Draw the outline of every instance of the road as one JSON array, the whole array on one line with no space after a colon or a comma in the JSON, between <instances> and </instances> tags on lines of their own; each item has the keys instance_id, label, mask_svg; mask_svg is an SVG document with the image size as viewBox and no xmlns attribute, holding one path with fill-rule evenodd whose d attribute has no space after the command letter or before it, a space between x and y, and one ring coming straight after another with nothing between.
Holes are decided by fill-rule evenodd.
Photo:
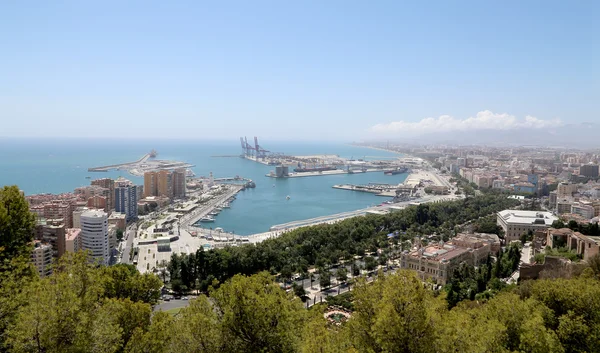
<instances>
[{"instance_id":1,"label":"road","mask_svg":"<svg viewBox=\"0 0 600 353\"><path fill-rule=\"evenodd\" d=\"M162 301L153 308L154 311L166 311L172 309L187 307L189 304L189 300L184 300L180 299L180 300L173 299L169 301Z\"/></svg>"},{"instance_id":2,"label":"road","mask_svg":"<svg viewBox=\"0 0 600 353\"><path fill-rule=\"evenodd\" d=\"M133 223L127 227L124 233L125 241L124 239L122 251L120 255L119 263L131 263L130 255L130 251L133 247L133 241L136 235L137 229L137 224Z\"/></svg>"}]
</instances>

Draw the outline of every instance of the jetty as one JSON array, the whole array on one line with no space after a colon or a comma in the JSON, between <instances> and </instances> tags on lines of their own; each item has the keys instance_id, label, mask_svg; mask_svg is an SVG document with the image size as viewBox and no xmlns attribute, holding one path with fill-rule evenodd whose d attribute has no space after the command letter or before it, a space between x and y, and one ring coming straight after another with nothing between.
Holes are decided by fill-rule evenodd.
<instances>
[{"instance_id":1,"label":"jetty","mask_svg":"<svg viewBox=\"0 0 600 353\"><path fill-rule=\"evenodd\" d=\"M146 154L136 161L104 166L88 168L88 172L107 172L113 170L126 170L131 174L137 176L142 176L146 172L162 170L188 169L195 166L185 162L155 159L157 152L153 150L151 152Z\"/></svg>"},{"instance_id":2,"label":"jetty","mask_svg":"<svg viewBox=\"0 0 600 353\"><path fill-rule=\"evenodd\" d=\"M370 183L366 185L342 184L334 185L331 187L338 189L356 191L363 192L372 193L379 196L395 196L395 190L399 187L396 185Z\"/></svg>"}]
</instances>

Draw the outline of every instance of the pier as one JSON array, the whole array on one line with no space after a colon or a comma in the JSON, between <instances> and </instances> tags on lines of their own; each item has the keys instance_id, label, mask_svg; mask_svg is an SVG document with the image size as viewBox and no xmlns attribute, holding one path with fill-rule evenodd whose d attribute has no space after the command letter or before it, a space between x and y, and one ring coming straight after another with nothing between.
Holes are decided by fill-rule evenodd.
<instances>
[{"instance_id":1,"label":"pier","mask_svg":"<svg viewBox=\"0 0 600 353\"><path fill-rule=\"evenodd\" d=\"M395 191L398 187L397 185L383 184L374 184L370 184L364 185L344 184L334 185L331 187L338 189L355 191L362 192L372 193L378 196L395 196Z\"/></svg>"},{"instance_id":2,"label":"pier","mask_svg":"<svg viewBox=\"0 0 600 353\"><path fill-rule=\"evenodd\" d=\"M146 154L137 161L118 164L96 167L88 168L88 172L107 172L113 170L126 170L131 174L137 176L142 176L146 172L161 170L188 169L195 166L184 162L154 159L157 153L154 150Z\"/></svg>"},{"instance_id":3,"label":"pier","mask_svg":"<svg viewBox=\"0 0 600 353\"><path fill-rule=\"evenodd\" d=\"M134 162L123 163L119 164L105 166L88 168L88 172L107 172L111 170L116 169L126 168L133 165L142 164L146 162L152 155L152 153L148 153L138 160Z\"/></svg>"}]
</instances>

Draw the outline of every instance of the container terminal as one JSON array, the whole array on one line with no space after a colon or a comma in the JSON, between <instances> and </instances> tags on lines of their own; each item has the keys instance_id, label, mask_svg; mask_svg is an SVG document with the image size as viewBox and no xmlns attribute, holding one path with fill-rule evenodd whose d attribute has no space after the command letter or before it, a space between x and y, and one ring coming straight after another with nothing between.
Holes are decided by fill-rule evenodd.
<instances>
[{"instance_id":1,"label":"container terminal","mask_svg":"<svg viewBox=\"0 0 600 353\"><path fill-rule=\"evenodd\" d=\"M88 172L107 172L113 170L126 170L131 174L137 176L143 176L145 172L163 170L186 169L186 176L193 176L193 172L189 169L195 166L185 162L155 159L158 154L155 150L153 150L143 156L137 161L111 165L88 168Z\"/></svg>"},{"instance_id":2,"label":"container terminal","mask_svg":"<svg viewBox=\"0 0 600 353\"><path fill-rule=\"evenodd\" d=\"M352 174L372 172L382 172L386 175L393 175L410 172L408 168L399 158L380 157L382 159L368 160L364 159L345 158L335 155L290 156L280 152L273 152L260 145L257 137L254 137L254 144L248 143L247 137L240 137L240 142L242 150L240 157L259 163L266 165L275 166L275 169L265 176L276 178L288 178L331 175L340 174Z\"/></svg>"}]
</instances>

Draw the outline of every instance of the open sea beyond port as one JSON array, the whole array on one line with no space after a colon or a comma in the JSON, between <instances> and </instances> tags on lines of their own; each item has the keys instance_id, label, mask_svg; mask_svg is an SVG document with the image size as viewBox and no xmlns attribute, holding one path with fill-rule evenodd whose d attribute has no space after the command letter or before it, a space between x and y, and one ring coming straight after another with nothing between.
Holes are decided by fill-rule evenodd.
<instances>
[{"instance_id":1,"label":"open sea beyond port","mask_svg":"<svg viewBox=\"0 0 600 353\"><path fill-rule=\"evenodd\" d=\"M215 177L232 177L238 175L256 181L256 188L240 192L230 208L225 208L215 217L215 222L207 223L203 227L222 227L225 231L245 235L268 231L272 225L360 209L381 203L389 199L369 193L344 191L331 188L337 184L363 184L374 183L397 184L404 181L408 174L386 175L382 172L281 179L265 177L274 167L235 157L217 158L210 156L223 155L238 156L241 152L237 139L232 140L215 142L135 140L130 142L117 140L61 140L0 139L0 185L17 185L27 194L72 192L75 187L89 185L90 179L122 176L139 185L143 184L143 178L132 176L127 171L87 172L88 167L122 163L136 160L152 149L157 149L161 159L182 161L196 165L192 169L197 176L207 176L211 171ZM342 144L324 143L288 143L263 141L270 150L294 155L336 154L342 157L358 159L388 159L399 155L389 152Z\"/></svg>"}]
</instances>

